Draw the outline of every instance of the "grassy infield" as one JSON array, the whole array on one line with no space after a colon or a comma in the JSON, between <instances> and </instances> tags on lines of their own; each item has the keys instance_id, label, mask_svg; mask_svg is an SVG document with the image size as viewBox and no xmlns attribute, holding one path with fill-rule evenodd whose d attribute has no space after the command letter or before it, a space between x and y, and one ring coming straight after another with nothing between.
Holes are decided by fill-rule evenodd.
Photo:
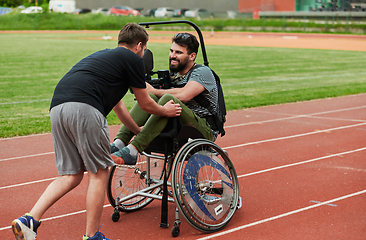
<instances>
[{"instance_id":1,"label":"grassy infield","mask_svg":"<svg viewBox=\"0 0 366 240\"><path fill-rule=\"evenodd\" d=\"M201 28L220 30L234 29L238 30L261 31L289 31L314 32L352 33L365 34L366 30L366 23L359 20L350 18L348 19L321 17L317 19L308 19L276 18L278 19L270 18L252 19L250 15L242 15L235 19L220 18L220 16L213 18L189 19ZM80 30L84 29L93 30L113 30L118 29L129 21L139 22L168 20L141 16L136 17L114 16L106 16L99 14L83 14L79 15L58 13L49 13L45 11L41 14L20 14L19 10L15 10L11 13L0 16L0 30L7 30ZM155 26L155 28L163 28L166 26Z\"/></svg>"},{"instance_id":2,"label":"grassy infield","mask_svg":"<svg viewBox=\"0 0 366 240\"><path fill-rule=\"evenodd\" d=\"M365 52L345 51L293 49L249 47L206 46L210 65L221 77L228 110L247 108L265 105L299 101L352 94L366 92L366 72L364 68L366 60ZM0 35L0 138L39 133L50 132L50 125L48 109L54 88L61 77L76 63L82 58L95 51L106 48L112 48L116 47L116 41L101 40L103 34L89 33L82 34L78 33L68 34L13 33ZM162 69L167 69L167 60L170 44L149 43L148 47L154 52L155 64L155 70ZM109 125L120 124L113 112L108 117ZM130 108L134 103L132 95L128 94L124 100ZM99 39L89 39L85 37L96 37ZM203 63L200 55L198 62Z\"/></svg>"}]
</instances>

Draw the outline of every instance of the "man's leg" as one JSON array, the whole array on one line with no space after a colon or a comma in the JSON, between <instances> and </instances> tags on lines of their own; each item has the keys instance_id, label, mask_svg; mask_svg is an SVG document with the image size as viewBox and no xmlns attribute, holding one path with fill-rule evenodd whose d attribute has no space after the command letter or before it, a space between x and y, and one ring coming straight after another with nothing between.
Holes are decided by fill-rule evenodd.
<instances>
[{"instance_id":1,"label":"man's leg","mask_svg":"<svg viewBox=\"0 0 366 240\"><path fill-rule=\"evenodd\" d=\"M100 169L95 173L88 172L89 176L89 182L86 199L87 220L86 229L86 236L93 237L97 232L100 225L100 221L102 213L105 196L105 191L107 186L109 174L108 168L106 169Z\"/></svg>"},{"instance_id":2,"label":"man's leg","mask_svg":"<svg viewBox=\"0 0 366 240\"><path fill-rule=\"evenodd\" d=\"M141 132L137 135L131 143L139 152L142 152L150 143L154 138L158 136L168 123L169 118L155 115L151 115ZM203 135L207 139L212 140L213 136L209 125L205 119L198 117L195 113L179 100L170 94L165 94L159 99L158 104L163 105L172 99L175 103L179 103L182 108L182 111L180 117L184 125L189 125L194 127L198 129Z\"/></svg>"},{"instance_id":3,"label":"man's leg","mask_svg":"<svg viewBox=\"0 0 366 240\"><path fill-rule=\"evenodd\" d=\"M17 239L36 239L37 229L40 224L40 220L42 216L46 211L50 207L56 202L63 196L74 188L80 183L83 178L84 173L81 171L80 173L73 175L67 175L59 177L50 184L41 196L30 212L23 216L18 219L15 219L12 224L13 231Z\"/></svg>"},{"instance_id":4,"label":"man's leg","mask_svg":"<svg viewBox=\"0 0 366 240\"><path fill-rule=\"evenodd\" d=\"M139 106L137 102L136 102L130 111L131 116L138 126L143 126L147 120L150 116L150 114L142 110ZM120 129L115 138L115 139L119 139L126 145L127 145L134 135L125 125L122 125ZM151 98L158 102L158 98L154 95L153 94L149 94Z\"/></svg>"},{"instance_id":5,"label":"man's leg","mask_svg":"<svg viewBox=\"0 0 366 240\"><path fill-rule=\"evenodd\" d=\"M74 188L79 185L79 184L83 178L84 174L82 170L81 172L75 175L68 175L60 176L49 185L45 191L41 196L30 212L35 220L39 221L42 216L46 211L50 207L63 196Z\"/></svg>"}]
</instances>

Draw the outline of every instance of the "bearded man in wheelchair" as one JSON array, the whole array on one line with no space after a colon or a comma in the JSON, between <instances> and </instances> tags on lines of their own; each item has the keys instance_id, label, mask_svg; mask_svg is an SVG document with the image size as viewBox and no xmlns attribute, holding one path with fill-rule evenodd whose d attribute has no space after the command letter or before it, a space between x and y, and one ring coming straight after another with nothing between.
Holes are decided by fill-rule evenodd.
<instances>
[{"instance_id":1,"label":"bearded man in wheelchair","mask_svg":"<svg viewBox=\"0 0 366 240\"><path fill-rule=\"evenodd\" d=\"M175 85L180 87L165 89L158 89L147 83L145 84L151 98L155 100L159 105L163 105L171 101L181 106L180 118L183 125L191 126L197 129L206 140L215 141L220 132L213 119L219 110L218 103L219 102L218 89L215 78L212 71L209 67L195 63L199 46L199 43L194 35L187 33L179 33L174 36L170 50L169 57L169 67L171 74L171 80ZM148 146L164 129L168 123L169 118L163 116L151 115L141 109L137 102L130 111L132 118L140 128L138 132L132 132L123 124L111 145L112 158L116 164L131 165L135 165L137 160L138 153L142 153ZM122 101L113 108L118 117L118 109L121 107ZM206 105L201 103L202 97L206 101Z\"/></svg>"}]
</instances>

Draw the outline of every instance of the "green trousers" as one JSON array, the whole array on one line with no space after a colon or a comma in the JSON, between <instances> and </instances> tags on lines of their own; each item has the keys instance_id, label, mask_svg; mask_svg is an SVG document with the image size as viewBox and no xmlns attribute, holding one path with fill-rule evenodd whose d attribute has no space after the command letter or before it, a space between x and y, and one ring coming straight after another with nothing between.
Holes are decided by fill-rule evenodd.
<instances>
[{"instance_id":1,"label":"green trousers","mask_svg":"<svg viewBox=\"0 0 366 240\"><path fill-rule=\"evenodd\" d=\"M136 135L131 144L137 148L139 152L142 152L150 143L154 138L158 136L168 123L169 118L167 117L152 115L144 111L139 107L137 102L130 111L132 117L138 126L144 126L142 130ZM165 94L159 99L154 95L150 93L150 97L156 101L159 105L163 105L172 99L175 103L179 103L182 108L182 111L180 117L183 125L189 125L194 127L200 131L206 139L213 141L213 135L210 127L208 123L205 118L200 118L190 109L183 103L172 95L170 94ZM123 124L115 138L123 141L127 145L133 137L135 135Z\"/></svg>"}]
</instances>

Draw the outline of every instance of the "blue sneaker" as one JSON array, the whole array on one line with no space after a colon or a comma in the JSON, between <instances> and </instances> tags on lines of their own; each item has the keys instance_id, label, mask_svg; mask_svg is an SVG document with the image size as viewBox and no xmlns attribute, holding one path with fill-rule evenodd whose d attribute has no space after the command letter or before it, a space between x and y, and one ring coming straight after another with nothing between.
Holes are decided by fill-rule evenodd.
<instances>
[{"instance_id":1,"label":"blue sneaker","mask_svg":"<svg viewBox=\"0 0 366 240\"><path fill-rule=\"evenodd\" d=\"M40 221L36 221L31 214L27 213L25 215L19 218L14 220L12 223L12 229L15 236L17 240L36 240L37 230L41 223Z\"/></svg>"},{"instance_id":2,"label":"blue sneaker","mask_svg":"<svg viewBox=\"0 0 366 240\"><path fill-rule=\"evenodd\" d=\"M99 231L100 227L99 227L98 231L93 237L89 237L84 235L83 238L83 240L111 240L107 238L106 238L104 234Z\"/></svg>"},{"instance_id":3,"label":"blue sneaker","mask_svg":"<svg viewBox=\"0 0 366 240\"><path fill-rule=\"evenodd\" d=\"M111 143L110 148L110 150L111 154L112 154L120 150L118 147L116 147L115 143Z\"/></svg>"},{"instance_id":4,"label":"blue sneaker","mask_svg":"<svg viewBox=\"0 0 366 240\"><path fill-rule=\"evenodd\" d=\"M121 165L135 165L137 161L137 156L135 157L130 154L130 149L129 151L128 147L124 147L124 148L118 151L113 153L111 156L115 163Z\"/></svg>"}]
</instances>

